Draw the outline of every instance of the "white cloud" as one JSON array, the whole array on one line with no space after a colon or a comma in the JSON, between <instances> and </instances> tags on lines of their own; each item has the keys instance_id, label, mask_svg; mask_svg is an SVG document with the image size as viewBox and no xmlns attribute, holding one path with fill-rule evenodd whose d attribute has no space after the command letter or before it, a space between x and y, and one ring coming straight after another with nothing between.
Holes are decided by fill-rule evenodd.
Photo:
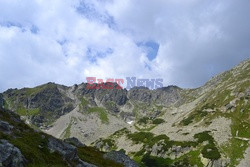
<instances>
[{"instance_id":1,"label":"white cloud","mask_svg":"<svg viewBox=\"0 0 250 167\"><path fill-rule=\"evenodd\" d=\"M107 0L103 1L97 0L58 0L52 1L38 0L34 1L24 0L2 0L0 4L0 90L4 90L11 87L35 86L50 81L68 85L83 82L86 76L95 76L101 78L108 78L112 77L123 78L130 76L149 78L164 78L164 85L177 84L184 87L199 86L213 75L234 65L245 58L249 57L250 51L249 42L249 24L246 16L250 14L245 3L250 3L245 0L241 2L208 0L202 1L194 0L190 1L182 0L178 1L170 0L150 0L146 1L140 0ZM159 44L159 49L157 57L151 61L146 57L145 48L139 46L137 42L146 42L153 41Z\"/></svg>"}]
</instances>

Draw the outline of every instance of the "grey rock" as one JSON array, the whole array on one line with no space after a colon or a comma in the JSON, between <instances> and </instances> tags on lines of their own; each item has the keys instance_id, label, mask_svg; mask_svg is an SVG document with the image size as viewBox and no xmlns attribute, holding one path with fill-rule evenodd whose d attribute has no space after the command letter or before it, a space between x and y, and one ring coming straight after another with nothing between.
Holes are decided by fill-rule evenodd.
<instances>
[{"instance_id":1,"label":"grey rock","mask_svg":"<svg viewBox=\"0 0 250 167\"><path fill-rule=\"evenodd\" d=\"M24 157L19 149L10 143L6 140L0 140L0 166L17 167L21 167L25 166L26 162L25 157Z\"/></svg>"},{"instance_id":2,"label":"grey rock","mask_svg":"<svg viewBox=\"0 0 250 167\"><path fill-rule=\"evenodd\" d=\"M10 134L12 132L13 126L8 123L9 122L1 121L0 119L0 131L1 131L6 134Z\"/></svg>"},{"instance_id":3,"label":"grey rock","mask_svg":"<svg viewBox=\"0 0 250 167\"><path fill-rule=\"evenodd\" d=\"M81 147L86 146L84 144L80 142L77 138L73 137L72 138L68 138L63 141L69 144L71 144L77 147Z\"/></svg>"},{"instance_id":4,"label":"grey rock","mask_svg":"<svg viewBox=\"0 0 250 167\"><path fill-rule=\"evenodd\" d=\"M219 159L217 160L210 160L210 161L207 166L208 167L227 167L230 163L231 162L227 159Z\"/></svg>"},{"instance_id":5,"label":"grey rock","mask_svg":"<svg viewBox=\"0 0 250 167\"><path fill-rule=\"evenodd\" d=\"M231 103L231 102L225 106L226 108L226 110L231 110L235 108L236 106L236 104L235 103Z\"/></svg>"},{"instance_id":6,"label":"grey rock","mask_svg":"<svg viewBox=\"0 0 250 167\"><path fill-rule=\"evenodd\" d=\"M31 123L39 127L51 121L55 120L61 116L73 110L74 108L74 104L73 100L68 97L57 88L61 86L53 83L49 83L32 89L34 90L32 92L30 89L24 88L19 90L15 89L10 89L3 93L4 97L4 99L9 100L10 100L12 104L16 104L15 105L10 107L13 110L19 109L17 108L21 106L27 110L32 109L39 109L40 113L36 115L31 117Z\"/></svg>"},{"instance_id":7,"label":"grey rock","mask_svg":"<svg viewBox=\"0 0 250 167\"><path fill-rule=\"evenodd\" d=\"M50 139L49 137L48 148L49 148L51 152L56 152L60 154L63 158L64 160L69 161L77 160L78 159L77 150L75 146L69 144L57 139L51 137Z\"/></svg>"},{"instance_id":8,"label":"grey rock","mask_svg":"<svg viewBox=\"0 0 250 167\"><path fill-rule=\"evenodd\" d=\"M152 103L168 105L176 103L182 100L181 97L180 92L182 89L176 86L167 86L169 87L165 87L154 90L150 90L150 89L143 87L136 87L129 90L128 94L128 98L134 101L140 102L147 103L151 104Z\"/></svg>"},{"instance_id":9,"label":"grey rock","mask_svg":"<svg viewBox=\"0 0 250 167\"><path fill-rule=\"evenodd\" d=\"M249 98L250 96L250 88L247 88L245 92L245 96Z\"/></svg>"},{"instance_id":10,"label":"grey rock","mask_svg":"<svg viewBox=\"0 0 250 167\"><path fill-rule=\"evenodd\" d=\"M124 165L126 167L139 167L136 163L136 162L132 160L125 154L123 153L125 152L119 151L111 151L111 152L104 154L104 158L112 160L118 163L120 163Z\"/></svg>"},{"instance_id":11,"label":"grey rock","mask_svg":"<svg viewBox=\"0 0 250 167\"><path fill-rule=\"evenodd\" d=\"M95 167L95 165L90 164L81 160L78 156L77 152L77 148L74 146L70 144L64 142L58 139L52 138L52 137L47 140L49 140L48 144L48 148L49 148L51 152L56 152L62 156L63 160L64 160L70 163L75 162L77 167Z\"/></svg>"},{"instance_id":12,"label":"grey rock","mask_svg":"<svg viewBox=\"0 0 250 167\"><path fill-rule=\"evenodd\" d=\"M4 101L3 98L3 94L0 93L0 107L3 107L4 103L3 105Z\"/></svg>"},{"instance_id":13,"label":"grey rock","mask_svg":"<svg viewBox=\"0 0 250 167\"><path fill-rule=\"evenodd\" d=\"M154 144L152 148L151 155L156 156L162 157L162 146L164 146L160 144L158 145L159 144Z\"/></svg>"},{"instance_id":14,"label":"grey rock","mask_svg":"<svg viewBox=\"0 0 250 167\"><path fill-rule=\"evenodd\" d=\"M147 88L139 87L140 88L136 87L131 89L130 89L128 93L128 98L132 100L146 103L151 103L152 101L152 91Z\"/></svg>"},{"instance_id":15,"label":"grey rock","mask_svg":"<svg viewBox=\"0 0 250 167\"><path fill-rule=\"evenodd\" d=\"M79 160L78 165L77 163L76 167L98 167L92 164L90 164L81 160Z\"/></svg>"},{"instance_id":16,"label":"grey rock","mask_svg":"<svg viewBox=\"0 0 250 167\"><path fill-rule=\"evenodd\" d=\"M103 104L104 104L111 101L120 106L125 104L127 100L127 91L123 89L113 89L107 90L99 89L101 90L96 90L95 97Z\"/></svg>"}]
</instances>

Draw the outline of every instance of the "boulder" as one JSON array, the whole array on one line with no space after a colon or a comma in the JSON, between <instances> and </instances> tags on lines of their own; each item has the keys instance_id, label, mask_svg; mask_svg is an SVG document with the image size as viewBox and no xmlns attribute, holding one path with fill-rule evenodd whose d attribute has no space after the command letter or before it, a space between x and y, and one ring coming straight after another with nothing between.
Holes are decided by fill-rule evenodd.
<instances>
[{"instance_id":1,"label":"boulder","mask_svg":"<svg viewBox=\"0 0 250 167\"><path fill-rule=\"evenodd\" d=\"M0 131L6 134L10 134L12 132L13 126L8 123L9 122L1 121L0 119Z\"/></svg>"},{"instance_id":2,"label":"boulder","mask_svg":"<svg viewBox=\"0 0 250 167\"><path fill-rule=\"evenodd\" d=\"M69 144L71 144L77 147L81 147L86 146L84 144L80 142L77 138L73 137L72 138L68 138L63 141Z\"/></svg>"},{"instance_id":3,"label":"boulder","mask_svg":"<svg viewBox=\"0 0 250 167\"><path fill-rule=\"evenodd\" d=\"M26 162L25 157L24 157L19 149L7 141L8 140L0 140L0 166L17 167L21 167L25 166Z\"/></svg>"}]
</instances>

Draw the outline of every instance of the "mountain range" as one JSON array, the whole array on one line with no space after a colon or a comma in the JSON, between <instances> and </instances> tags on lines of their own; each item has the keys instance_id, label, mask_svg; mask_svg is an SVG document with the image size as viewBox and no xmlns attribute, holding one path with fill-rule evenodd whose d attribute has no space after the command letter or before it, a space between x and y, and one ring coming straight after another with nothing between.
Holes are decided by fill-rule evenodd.
<instances>
[{"instance_id":1,"label":"mountain range","mask_svg":"<svg viewBox=\"0 0 250 167\"><path fill-rule=\"evenodd\" d=\"M0 156L0 167L4 163L14 166L16 162L14 158L19 159L18 163L24 166L30 164L34 166L40 162L42 167L48 162L52 166L60 163L67 166L87 165L106 166L147 166L152 167L175 166L218 167L233 166L246 167L250 165L250 60L246 60L235 67L212 78L203 86L193 89L184 89L177 86L170 86L152 90L145 87L135 87L129 90L123 89L86 89L87 83L70 86L70 87L53 83L49 83L32 88L10 89L0 94L0 104L1 108L0 117L0 147L16 150L15 155L10 155L5 161ZM54 160L49 162L50 157ZM1 148L0 153L4 154Z\"/></svg>"}]
</instances>

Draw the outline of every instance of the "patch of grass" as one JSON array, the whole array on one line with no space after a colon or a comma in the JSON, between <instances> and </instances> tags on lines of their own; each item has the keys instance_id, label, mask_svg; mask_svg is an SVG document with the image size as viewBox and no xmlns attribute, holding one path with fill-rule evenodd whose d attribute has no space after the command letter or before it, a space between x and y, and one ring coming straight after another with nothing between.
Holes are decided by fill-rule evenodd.
<instances>
[{"instance_id":1,"label":"patch of grass","mask_svg":"<svg viewBox=\"0 0 250 167\"><path fill-rule=\"evenodd\" d=\"M151 147L155 144L162 140L166 143L167 142L169 141L169 137L163 134L161 135L159 135L152 138L148 143L149 147Z\"/></svg>"},{"instance_id":2,"label":"patch of grass","mask_svg":"<svg viewBox=\"0 0 250 167\"><path fill-rule=\"evenodd\" d=\"M117 148L115 141L115 140L107 138L108 139L104 139L100 138L102 139L98 140L102 142L101 148L103 148L105 146L109 146L109 149L112 150L116 150Z\"/></svg>"},{"instance_id":3,"label":"patch of grass","mask_svg":"<svg viewBox=\"0 0 250 167\"><path fill-rule=\"evenodd\" d=\"M230 165L228 166L232 167L237 166L239 164L239 160L243 159L244 157L244 153L246 149L247 149L249 145L248 146L248 141L244 141L239 139L233 138L228 142L228 144L222 146L221 148L226 155L230 158Z\"/></svg>"},{"instance_id":4,"label":"patch of grass","mask_svg":"<svg viewBox=\"0 0 250 167\"><path fill-rule=\"evenodd\" d=\"M63 134L64 134L63 137L65 139L69 138L71 136L71 132L72 122L70 122L65 130Z\"/></svg>"},{"instance_id":5,"label":"patch of grass","mask_svg":"<svg viewBox=\"0 0 250 167\"><path fill-rule=\"evenodd\" d=\"M157 110L161 111L163 108L164 107L160 105L159 107L159 105L155 105L157 109Z\"/></svg>"},{"instance_id":6,"label":"patch of grass","mask_svg":"<svg viewBox=\"0 0 250 167\"><path fill-rule=\"evenodd\" d=\"M209 131L205 131L194 135L194 138L198 140L196 141L199 143L201 143L205 141L213 142L214 139L213 138L209 133Z\"/></svg>"},{"instance_id":7,"label":"patch of grass","mask_svg":"<svg viewBox=\"0 0 250 167\"><path fill-rule=\"evenodd\" d=\"M136 132L132 134L128 134L127 137L133 141L133 142L138 143L142 142L143 143L149 142L154 136L154 134L149 132Z\"/></svg>"},{"instance_id":8,"label":"patch of grass","mask_svg":"<svg viewBox=\"0 0 250 167\"><path fill-rule=\"evenodd\" d=\"M81 159L86 162L93 164L99 167L121 167L124 165L116 163L114 161L106 159L103 158L104 153L97 150L97 149L90 147L84 146L86 147L82 147L78 148L78 152L80 159Z\"/></svg>"},{"instance_id":9,"label":"patch of grass","mask_svg":"<svg viewBox=\"0 0 250 167\"><path fill-rule=\"evenodd\" d=\"M150 131L156 127L155 125L151 126L147 128L142 128L138 127L135 123L134 126L136 129L137 130L143 132Z\"/></svg>"},{"instance_id":10,"label":"patch of grass","mask_svg":"<svg viewBox=\"0 0 250 167\"><path fill-rule=\"evenodd\" d=\"M26 111L27 110L23 107L19 107L16 111L19 115L24 116L27 114Z\"/></svg>"},{"instance_id":11,"label":"patch of grass","mask_svg":"<svg viewBox=\"0 0 250 167\"><path fill-rule=\"evenodd\" d=\"M9 106L6 100L3 100L3 105L4 109L9 109Z\"/></svg>"},{"instance_id":12,"label":"patch of grass","mask_svg":"<svg viewBox=\"0 0 250 167\"><path fill-rule=\"evenodd\" d=\"M106 110L104 108L98 107L93 107L88 109L88 113L98 113L100 120L101 118L102 123L109 123L109 121Z\"/></svg>"},{"instance_id":13,"label":"patch of grass","mask_svg":"<svg viewBox=\"0 0 250 167\"><path fill-rule=\"evenodd\" d=\"M89 103L89 101L83 97L81 99L81 107L84 107L88 105Z\"/></svg>"},{"instance_id":14,"label":"patch of grass","mask_svg":"<svg viewBox=\"0 0 250 167\"><path fill-rule=\"evenodd\" d=\"M124 134L129 134L129 130L127 128L123 128L123 129L116 131L113 135L112 133L112 137L119 137L123 135Z\"/></svg>"},{"instance_id":15,"label":"patch of grass","mask_svg":"<svg viewBox=\"0 0 250 167\"><path fill-rule=\"evenodd\" d=\"M160 118L156 118L158 119L155 119L151 122L156 125L157 125L161 124L165 122L166 121Z\"/></svg>"},{"instance_id":16,"label":"patch of grass","mask_svg":"<svg viewBox=\"0 0 250 167\"><path fill-rule=\"evenodd\" d=\"M136 122L139 124L147 124L150 119L148 117L144 117L140 119Z\"/></svg>"},{"instance_id":17,"label":"patch of grass","mask_svg":"<svg viewBox=\"0 0 250 167\"><path fill-rule=\"evenodd\" d=\"M163 167L170 166L173 162L174 161L169 158L164 158L152 156L148 153L144 155L141 161L146 167L154 167L152 166L159 167Z\"/></svg>"},{"instance_id":18,"label":"patch of grass","mask_svg":"<svg viewBox=\"0 0 250 167\"><path fill-rule=\"evenodd\" d=\"M192 123L196 120L196 121L200 120L204 117L208 115L208 112L204 111L203 110L203 109L199 110L196 110L190 114L187 118L183 119L180 123L185 126L186 126Z\"/></svg>"},{"instance_id":19,"label":"patch of grass","mask_svg":"<svg viewBox=\"0 0 250 167\"><path fill-rule=\"evenodd\" d=\"M221 157L220 153L214 143L212 143L214 142L210 143L204 146L204 149L203 147L201 154L202 152L203 157L209 159L213 160L217 160Z\"/></svg>"},{"instance_id":20,"label":"patch of grass","mask_svg":"<svg viewBox=\"0 0 250 167\"><path fill-rule=\"evenodd\" d=\"M21 152L24 156L28 162L28 166L60 166L64 167L68 166L66 162L62 160L62 158L59 154L55 153L51 153L48 148L48 135L41 132L36 132L27 125L25 123L17 121L18 117L17 115L12 113L9 111L0 111L0 119L7 122L13 126L15 127L12 134L10 135L5 135L0 132L0 138L8 140L11 143L15 146L20 149ZM11 136L13 135L17 137L15 137ZM44 137L41 136L43 135Z\"/></svg>"},{"instance_id":21,"label":"patch of grass","mask_svg":"<svg viewBox=\"0 0 250 167\"><path fill-rule=\"evenodd\" d=\"M146 152L145 146L144 148L137 152L136 152L134 156L137 157L142 157Z\"/></svg>"},{"instance_id":22,"label":"patch of grass","mask_svg":"<svg viewBox=\"0 0 250 167\"><path fill-rule=\"evenodd\" d=\"M210 159L212 160L216 160L220 158L221 157L220 153L215 144L214 138L209 134L209 131L204 131L206 132L202 132L194 135L194 138L197 139L198 144L199 143L203 143L204 141L208 141L208 145L207 143L203 148L201 152L204 158Z\"/></svg>"},{"instance_id":23,"label":"patch of grass","mask_svg":"<svg viewBox=\"0 0 250 167\"><path fill-rule=\"evenodd\" d=\"M47 84L43 84L45 85L38 86L34 88L26 88L22 89L26 92L26 95L30 96L30 95L39 93L40 92L44 90L45 89L53 89L57 87L57 85L53 83L49 83Z\"/></svg>"},{"instance_id":24,"label":"patch of grass","mask_svg":"<svg viewBox=\"0 0 250 167\"><path fill-rule=\"evenodd\" d=\"M29 109L28 108L27 113L29 116L36 115L40 112L39 108L35 108L37 109Z\"/></svg>"},{"instance_id":25,"label":"patch of grass","mask_svg":"<svg viewBox=\"0 0 250 167\"><path fill-rule=\"evenodd\" d=\"M200 156L199 158L201 150L193 150L195 151L191 151L185 155L183 156L186 157L188 159L189 163L193 166L197 165L198 167L202 167L204 166L202 162L201 161Z\"/></svg>"},{"instance_id":26,"label":"patch of grass","mask_svg":"<svg viewBox=\"0 0 250 167\"><path fill-rule=\"evenodd\" d=\"M193 123L194 119L195 119L195 115L191 115L181 121L181 125L182 123L185 127L186 126L190 124Z\"/></svg>"},{"instance_id":27,"label":"patch of grass","mask_svg":"<svg viewBox=\"0 0 250 167\"><path fill-rule=\"evenodd\" d=\"M62 161L62 158L59 154L55 153L50 153L50 152L47 146L48 144L47 138L42 139L40 133L23 132L19 138L14 139L14 138L10 140L10 142L20 149L20 150L27 160L28 160L29 164L28 166L67 166L66 162Z\"/></svg>"},{"instance_id":28,"label":"patch of grass","mask_svg":"<svg viewBox=\"0 0 250 167\"><path fill-rule=\"evenodd\" d=\"M39 114L40 110L39 108L33 109L27 109L23 107L18 107L18 109L16 111L19 115L24 116L30 116Z\"/></svg>"},{"instance_id":29,"label":"patch of grass","mask_svg":"<svg viewBox=\"0 0 250 167\"><path fill-rule=\"evenodd\" d=\"M140 167L143 167L143 164L141 164L142 157L140 156L134 156L133 159L136 163L140 165Z\"/></svg>"}]
</instances>

